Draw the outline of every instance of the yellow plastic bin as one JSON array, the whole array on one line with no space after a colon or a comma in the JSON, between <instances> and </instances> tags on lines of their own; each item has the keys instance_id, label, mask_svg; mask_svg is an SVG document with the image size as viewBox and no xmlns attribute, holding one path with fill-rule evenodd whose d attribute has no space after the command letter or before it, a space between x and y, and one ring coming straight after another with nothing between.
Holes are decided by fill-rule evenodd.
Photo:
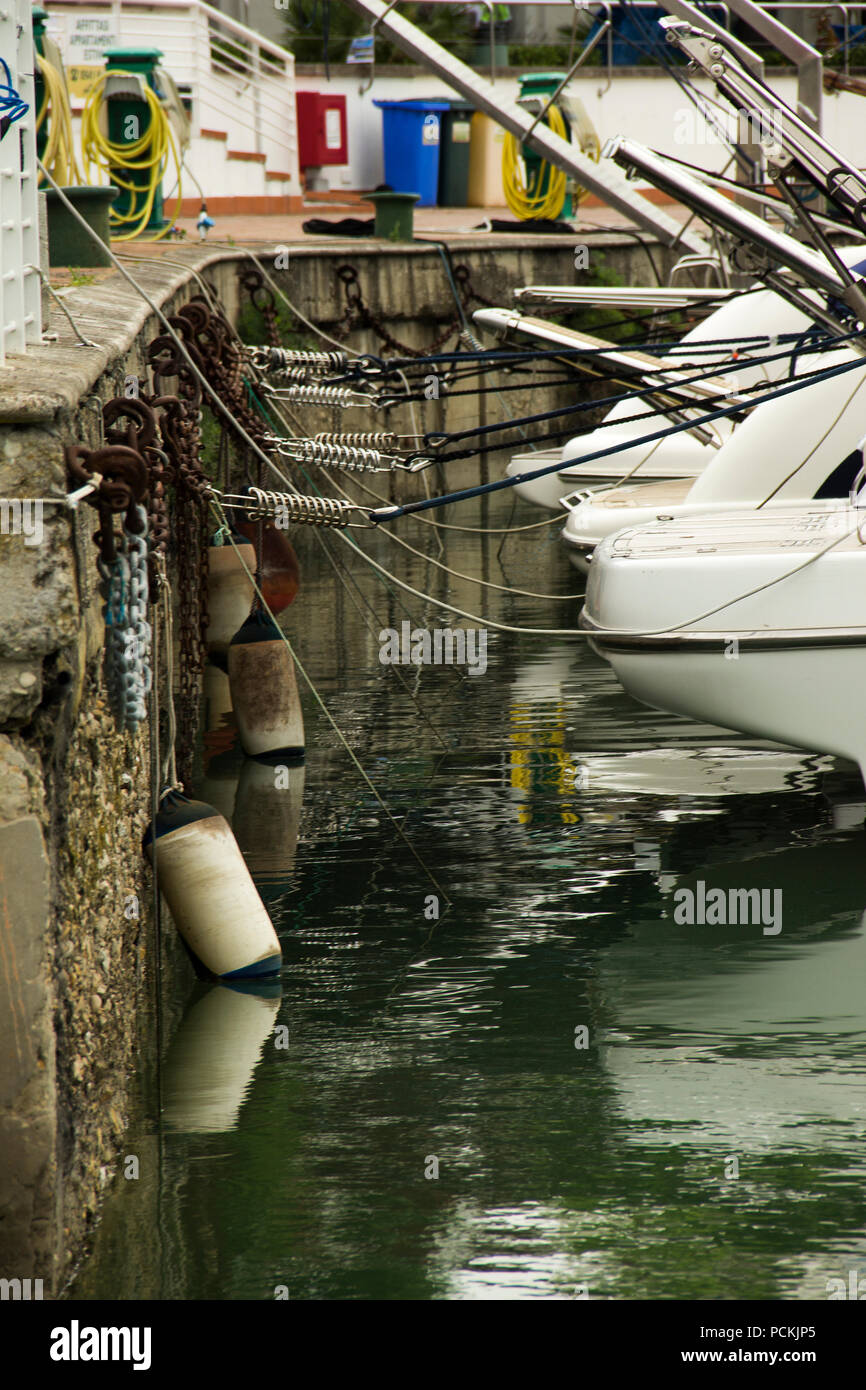
<instances>
[{"instance_id":1,"label":"yellow plastic bin","mask_svg":"<svg viewBox=\"0 0 866 1390\"><path fill-rule=\"evenodd\" d=\"M468 206L475 207L501 208L506 206L502 174L502 156L505 131L485 113L475 112L471 118L468 191Z\"/></svg>"}]
</instances>

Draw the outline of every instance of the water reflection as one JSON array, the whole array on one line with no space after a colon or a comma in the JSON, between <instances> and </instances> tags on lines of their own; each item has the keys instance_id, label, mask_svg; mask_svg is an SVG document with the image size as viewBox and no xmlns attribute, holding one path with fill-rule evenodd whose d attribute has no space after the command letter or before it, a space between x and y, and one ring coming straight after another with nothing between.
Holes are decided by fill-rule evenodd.
<instances>
[{"instance_id":1,"label":"water reflection","mask_svg":"<svg viewBox=\"0 0 866 1390\"><path fill-rule=\"evenodd\" d=\"M600 1059L615 1083L622 1115L641 1125L639 1140L698 1145L709 1152L739 1154L744 1167L754 1151L860 1147L866 1134L866 927L863 908L862 843L844 839L744 857L733 863L711 863L699 873L667 877L655 918L632 922L626 937L610 946L599 961L598 982L604 997L607 1022ZM780 893L783 908L780 934L767 936L762 925L677 925L672 912L673 895L681 887L693 890L702 874L709 889L756 888Z\"/></svg>"},{"instance_id":2,"label":"water reflection","mask_svg":"<svg viewBox=\"0 0 866 1390\"><path fill-rule=\"evenodd\" d=\"M245 758L240 768L232 818L232 827L250 870L266 902L276 888L288 888L294 867L305 784L305 769L303 764L276 766Z\"/></svg>"},{"instance_id":3,"label":"water reflection","mask_svg":"<svg viewBox=\"0 0 866 1390\"><path fill-rule=\"evenodd\" d=\"M258 1034L237 1027L235 1090L211 1101L194 1034L176 1087L186 1119L163 1135L152 1182L114 1195L79 1295L270 1298L279 1283L295 1298L615 1298L826 1298L826 1281L863 1264L866 1221L864 1174L864 936L863 793L827 762L639 707L620 690L609 667L576 642L491 633L486 677L468 680L452 668L407 671L411 694L378 661L376 640L345 610L330 569L304 556L304 600L317 621L298 625L297 647L349 741L455 905L436 922L423 916L430 885L351 768L314 705L306 704L307 771L282 792L238 755L215 679L209 757L199 794L229 812L282 939L284 995L257 1018ZM502 552L448 532L443 559L456 570L547 592L574 583L558 550L529 533ZM677 926L673 894L702 880L713 886L782 890L784 929L772 938L756 927ZM488 595L483 612L516 626L563 626L566 604ZM432 585L472 613L481 601L412 559L401 572L412 585ZM120 1234L159 1227L161 1248L130 1271ZM399 598L358 574L383 626L400 626ZM276 1024L289 1028L288 1050L252 1043ZM220 1132L189 1123L198 1114L222 1124ZM211 996L196 1001L182 1027L194 1021ZM430 1155L439 1158L439 1178L424 1177ZM153 1110L140 1117L147 1136L156 1132ZM383 563L396 563L374 533ZM574 1046L585 1025L590 1046Z\"/></svg>"},{"instance_id":4,"label":"water reflection","mask_svg":"<svg viewBox=\"0 0 866 1390\"><path fill-rule=\"evenodd\" d=\"M280 989L279 985L242 989L216 984L195 992L169 1048L163 1069L163 1122L167 1130L186 1133L225 1132L234 1128L267 1039L271 1036L280 1006Z\"/></svg>"}]
</instances>

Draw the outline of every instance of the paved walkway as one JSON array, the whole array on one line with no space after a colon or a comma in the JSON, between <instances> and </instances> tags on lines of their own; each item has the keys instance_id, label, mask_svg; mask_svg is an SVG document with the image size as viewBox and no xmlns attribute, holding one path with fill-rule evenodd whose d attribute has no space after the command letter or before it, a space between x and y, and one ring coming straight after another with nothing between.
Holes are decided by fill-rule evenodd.
<instances>
[{"instance_id":1,"label":"paved walkway","mask_svg":"<svg viewBox=\"0 0 866 1390\"><path fill-rule=\"evenodd\" d=\"M307 240L301 224L313 217L336 221L346 217L370 218L374 215L373 205L359 200L352 202L343 203L323 202L309 205L301 214L283 215L245 215L217 217L211 235L218 240L232 239L245 243ZM492 218L516 221L507 207L489 208L452 208L433 207L416 209L414 227L419 234L470 234L477 229L481 230L486 219ZM634 225L617 210L595 203L579 215L574 230L597 228L616 230ZM181 218L178 225L191 237L198 237L194 218ZM689 211L680 205L665 205L665 211L679 220L685 220ZM531 231L531 224L525 224L527 231Z\"/></svg>"},{"instance_id":2,"label":"paved walkway","mask_svg":"<svg viewBox=\"0 0 866 1390\"><path fill-rule=\"evenodd\" d=\"M336 221L346 217L370 218L375 211L372 205L359 200L352 203L323 202L308 206L301 214L243 215L218 217L206 243L216 249L232 245L334 246L340 239L331 235L310 235L303 231L303 223L313 217ZM486 208L447 208L433 207L415 210L414 230L419 235L445 236L450 241L464 237L472 239L490 236L489 219L516 221L506 207ZM174 236L157 241L113 242L115 252L146 258L176 254L179 245L201 245L194 218L181 218L177 227L185 234L181 239ZM617 210L597 204L587 207L571 225L576 235L584 234L640 230ZM56 287L72 284L98 283L112 273L110 269L88 269L84 271L51 266L51 284ZM688 209L676 204L667 204L664 209L674 218L683 222L689 217ZM531 222L520 224L521 232L500 234L508 237L523 238L524 244L533 236Z\"/></svg>"}]
</instances>

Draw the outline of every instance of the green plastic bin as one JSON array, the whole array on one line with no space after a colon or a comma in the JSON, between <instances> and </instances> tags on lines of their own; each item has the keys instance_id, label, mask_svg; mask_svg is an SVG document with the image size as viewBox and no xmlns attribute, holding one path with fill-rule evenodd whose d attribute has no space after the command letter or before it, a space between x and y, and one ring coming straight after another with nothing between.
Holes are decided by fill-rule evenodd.
<instances>
[{"instance_id":1,"label":"green plastic bin","mask_svg":"<svg viewBox=\"0 0 866 1390\"><path fill-rule=\"evenodd\" d=\"M470 133L471 119L475 109L469 102L449 98L448 108L442 115L441 121L438 206L468 207L470 150Z\"/></svg>"}]
</instances>

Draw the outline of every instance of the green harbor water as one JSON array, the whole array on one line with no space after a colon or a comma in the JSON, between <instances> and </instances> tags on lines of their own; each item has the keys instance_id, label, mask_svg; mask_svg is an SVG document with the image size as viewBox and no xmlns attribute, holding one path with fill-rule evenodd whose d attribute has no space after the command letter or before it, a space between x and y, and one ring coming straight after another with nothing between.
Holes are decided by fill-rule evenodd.
<instances>
[{"instance_id":1,"label":"green harbor water","mask_svg":"<svg viewBox=\"0 0 866 1390\"><path fill-rule=\"evenodd\" d=\"M432 884L366 788L307 690L303 692L308 747L305 770L282 789L239 753L218 672L209 675L207 757L198 794L228 814L282 940L281 993L267 999L197 983L179 950L163 973L161 1057L156 1027L124 1153L139 1157L139 1178L115 1178L91 1253L69 1293L81 1298L252 1299L823 1299L854 1271L866 1293L866 887L862 793L830 760L775 748L639 707L580 637L489 632L487 672L380 664L378 632L387 627L479 626L384 584L337 539L326 544L352 577L345 589L314 536L304 536L302 591L284 624L329 710L435 880ZM447 531L441 555L432 528L404 520L396 533L462 574L550 595L581 590L552 525L508 538ZM573 628L580 604L483 589L428 566L380 534L354 531L354 540L407 582L496 622L545 629ZM782 893L782 927L677 925L673 893L702 882L709 888L760 888ZM437 514L450 524L504 526L512 512L510 500ZM517 506L516 522L535 522L541 513Z\"/></svg>"}]
</instances>

